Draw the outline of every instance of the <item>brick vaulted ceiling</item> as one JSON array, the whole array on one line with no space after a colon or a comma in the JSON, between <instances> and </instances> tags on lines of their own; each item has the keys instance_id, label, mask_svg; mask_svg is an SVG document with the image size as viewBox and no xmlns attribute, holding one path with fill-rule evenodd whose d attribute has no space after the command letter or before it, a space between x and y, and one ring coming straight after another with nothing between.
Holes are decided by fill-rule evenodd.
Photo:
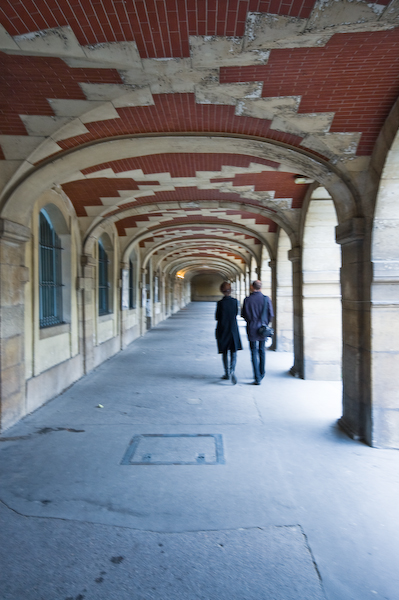
<instances>
[{"instance_id":1,"label":"brick vaulted ceiling","mask_svg":"<svg viewBox=\"0 0 399 600\"><path fill-rule=\"evenodd\" d=\"M239 263L277 231L275 214L300 210L309 183L295 183L303 173L294 161L285 163L280 154L251 153L250 141L267 141L275 148L292 149L294 155L312 157L348 176L366 168L378 136L399 94L399 2L352 0L2 0L0 8L0 184L4 194L31 169L38 169L59 159L66 161L81 149L86 149L85 159L72 165L55 184L72 200L84 234L105 218L113 218L121 240L138 238L142 249L153 248L163 240L188 240L177 251L186 257L190 239L198 241L197 256L224 255ZM118 147L117 140L137 140L134 146ZM185 144L176 141L179 135L188 138ZM245 148L238 143L247 140Z\"/></svg>"}]
</instances>

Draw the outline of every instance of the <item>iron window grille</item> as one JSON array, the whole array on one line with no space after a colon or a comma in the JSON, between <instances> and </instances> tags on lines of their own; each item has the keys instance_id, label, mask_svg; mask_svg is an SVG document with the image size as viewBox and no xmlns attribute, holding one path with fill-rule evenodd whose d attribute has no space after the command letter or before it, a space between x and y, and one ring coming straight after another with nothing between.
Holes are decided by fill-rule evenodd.
<instances>
[{"instance_id":1,"label":"iron window grille","mask_svg":"<svg viewBox=\"0 0 399 600\"><path fill-rule=\"evenodd\" d=\"M101 241L98 242L99 256L98 260L99 274L99 282L98 286L99 298L99 316L104 315L110 313L109 306L109 291L110 285L108 277L108 265L109 263L108 256Z\"/></svg>"},{"instance_id":2,"label":"iron window grille","mask_svg":"<svg viewBox=\"0 0 399 600\"><path fill-rule=\"evenodd\" d=\"M63 322L62 309L62 270L61 266L62 262L61 253L62 252L61 241L52 224L49 216L45 210L41 210L39 217L39 310L40 328L44 328L56 325Z\"/></svg>"},{"instance_id":3,"label":"iron window grille","mask_svg":"<svg viewBox=\"0 0 399 600\"><path fill-rule=\"evenodd\" d=\"M132 260L129 260L129 309L132 309L136 308L136 292L134 274L134 265Z\"/></svg>"}]
</instances>

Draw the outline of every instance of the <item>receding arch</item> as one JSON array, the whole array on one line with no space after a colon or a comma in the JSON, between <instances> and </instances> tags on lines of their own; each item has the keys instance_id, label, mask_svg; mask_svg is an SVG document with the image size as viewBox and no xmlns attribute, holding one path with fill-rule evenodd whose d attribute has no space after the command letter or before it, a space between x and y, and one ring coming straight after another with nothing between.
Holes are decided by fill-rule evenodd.
<instances>
[{"instance_id":1,"label":"receding arch","mask_svg":"<svg viewBox=\"0 0 399 600\"><path fill-rule=\"evenodd\" d=\"M251 256L255 257L255 253L249 245L245 244L241 241L216 236L212 237L207 236L202 238L198 237L189 237L187 236L172 242L170 240L161 242L149 250L144 257L143 266L144 267L153 255L173 245L182 249L203 244L210 245L222 242L227 242L232 246L225 246L224 251L238 252L236 248L230 248L234 245L241 247L241 251L239 251L240 256L246 261L248 260L243 253L245 250Z\"/></svg>"},{"instance_id":2,"label":"receding arch","mask_svg":"<svg viewBox=\"0 0 399 600\"><path fill-rule=\"evenodd\" d=\"M178 261L180 257L183 261L190 251L190 256L195 257L199 252L201 255L208 255L215 258L224 259L223 254L235 254L235 260L240 259L246 265L248 261L244 256L236 250L233 250L227 247L213 246L202 247L201 245L191 244L193 245L188 245L181 248L177 247L170 250L164 253L155 264L157 269L164 262L168 261L170 257L180 252L180 256L175 256ZM233 260L225 258L231 262L235 264ZM216 254L209 254L213 250Z\"/></svg>"},{"instance_id":3,"label":"receding arch","mask_svg":"<svg viewBox=\"0 0 399 600\"><path fill-rule=\"evenodd\" d=\"M32 204L39 194L45 190L74 179L84 177L80 171L106 161L170 152L213 152L242 154L270 160L280 163L293 172L299 172L320 182L329 192L335 203L339 222L343 222L361 212L357 193L345 176L338 168L324 160L303 150L299 150L281 143L261 140L243 136L202 135L189 136L183 135L151 137L143 135L135 137L119 138L103 141L81 148L75 149L44 161L27 172L22 169L15 179L14 185L3 192L0 198L1 204L1 216L25 225L29 220ZM270 209L276 211L276 218L281 218L277 203L269 202Z\"/></svg>"}]
</instances>

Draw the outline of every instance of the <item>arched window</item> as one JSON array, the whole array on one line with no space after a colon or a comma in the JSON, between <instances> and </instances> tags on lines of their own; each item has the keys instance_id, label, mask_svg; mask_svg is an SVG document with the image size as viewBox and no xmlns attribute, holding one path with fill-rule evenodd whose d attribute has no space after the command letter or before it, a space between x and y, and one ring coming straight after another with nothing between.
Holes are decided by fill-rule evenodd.
<instances>
[{"instance_id":1,"label":"arched window","mask_svg":"<svg viewBox=\"0 0 399 600\"><path fill-rule=\"evenodd\" d=\"M129 262L129 309L133 309L136 308L136 293L135 276L135 272L134 263L132 259L130 257Z\"/></svg>"},{"instance_id":2,"label":"arched window","mask_svg":"<svg viewBox=\"0 0 399 600\"><path fill-rule=\"evenodd\" d=\"M108 271L108 266L109 262L108 255L105 249L101 240L99 240L98 245L98 257L99 277L98 281L99 303L99 316L110 313L109 306L109 291L110 285Z\"/></svg>"},{"instance_id":3,"label":"arched window","mask_svg":"<svg viewBox=\"0 0 399 600\"><path fill-rule=\"evenodd\" d=\"M53 326L63 322L62 299L62 281L61 254L62 252L61 241L55 230L51 220L46 210L42 209L39 216L39 309L40 327L43 328Z\"/></svg>"}]
</instances>

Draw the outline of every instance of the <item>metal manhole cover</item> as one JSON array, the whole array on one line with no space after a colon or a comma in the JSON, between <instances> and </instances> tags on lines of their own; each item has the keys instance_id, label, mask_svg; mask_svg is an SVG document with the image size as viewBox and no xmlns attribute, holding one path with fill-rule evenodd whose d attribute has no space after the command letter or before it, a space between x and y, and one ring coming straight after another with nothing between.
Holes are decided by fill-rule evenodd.
<instances>
[{"instance_id":1,"label":"metal manhole cover","mask_svg":"<svg viewBox=\"0 0 399 600\"><path fill-rule=\"evenodd\" d=\"M133 437L121 462L122 465L213 465L225 463L223 449L222 434L142 434Z\"/></svg>"}]
</instances>

